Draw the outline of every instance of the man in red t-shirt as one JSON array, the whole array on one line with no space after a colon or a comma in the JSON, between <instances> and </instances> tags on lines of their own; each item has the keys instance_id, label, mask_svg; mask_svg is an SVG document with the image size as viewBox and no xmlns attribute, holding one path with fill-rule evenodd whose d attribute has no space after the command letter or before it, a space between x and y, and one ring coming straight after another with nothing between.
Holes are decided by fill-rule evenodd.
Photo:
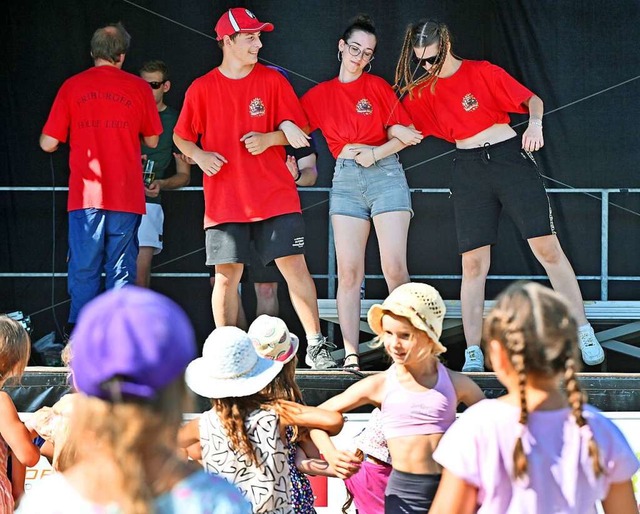
<instances>
[{"instance_id":1,"label":"man in red t-shirt","mask_svg":"<svg viewBox=\"0 0 640 514\"><path fill-rule=\"evenodd\" d=\"M307 363L316 369L336 368L336 364L328 351L335 347L321 335L315 286L304 259L304 224L295 182L285 163L284 145L290 144L295 147L309 146L308 137L299 127L307 127L307 121L292 87L280 73L258 63L261 33L273 30L273 24L260 22L253 13L243 8L233 8L223 14L215 26L218 43L223 52L223 61L219 66L193 82L187 91L182 110L174 131L174 142L183 154L191 158L204 172L203 185L205 204L204 226L205 230L206 264L215 267L215 279L212 297L213 316L217 326L236 325L238 313L238 287L245 264L249 263L251 240L264 265L275 264L287 282L292 302L304 328L308 341Z\"/></svg>"},{"instance_id":2,"label":"man in red t-shirt","mask_svg":"<svg viewBox=\"0 0 640 514\"><path fill-rule=\"evenodd\" d=\"M145 197L142 171L140 137L149 148L157 146L162 126L151 88L143 79L121 70L131 37L120 23L98 29L91 39L91 54L95 66L66 80L58 92L40 138L40 147L47 152L56 151L60 143L70 142L70 172L68 201L69 227L68 291L72 300L66 333L70 334L80 309L100 292L102 272L106 274L105 287L109 289L135 283L138 248L137 231L141 217L145 212Z\"/></svg>"}]
</instances>

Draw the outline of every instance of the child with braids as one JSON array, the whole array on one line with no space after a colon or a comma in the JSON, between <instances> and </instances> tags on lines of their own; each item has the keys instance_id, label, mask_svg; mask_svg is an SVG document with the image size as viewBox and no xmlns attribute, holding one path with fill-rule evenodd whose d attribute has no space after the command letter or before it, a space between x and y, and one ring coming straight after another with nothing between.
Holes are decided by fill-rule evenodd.
<instances>
[{"instance_id":1,"label":"child with braids","mask_svg":"<svg viewBox=\"0 0 640 514\"><path fill-rule=\"evenodd\" d=\"M238 490L221 478L208 475L198 466L185 460L176 453L176 439L184 410L187 390L183 380L186 366L196 354L195 335L186 313L174 302L156 292L134 286L110 290L91 301L81 311L71 339L73 381L78 393L74 401L66 446L73 444L76 452L72 464L63 471L47 477L25 494L18 510L19 514L105 514L249 514L251 509Z\"/></svg>"},{"instance_id":2,"label":"child with braids","mask_svg":"<svg viewBox=\"0 0 640 514\"><path fill-rule=\"evenodd\" d=\"M378 41L374 24L368 15L359 15L351 21L337 44L338 76L315 86L302 97L301 102L309 120L311 130L320 129L336 162L330 195L330 213L336 250L338 273L337 303L339 321L345 350L344 369L356 372L360 370L358 350L360 318L360 289L365 271L365 250L372 222L379 242L382 271L389 291L410 280L406 261L408 229L413 212L410 193L405 174L397 154L406 145L398 139L388 137L387 130L392 125L410 125L411 121L389 84L380 77L369 73L375 54ZM404 137L407 144L417 144L422 138L419 133L406 128Z\"/></svg>"},{"instance_id":3,"label":"child with braids","mask_svg":"<svg viewBox=\"0 0 640 514\"><path fill-rule=\"evenodd\" d=\"M343 419L339 413L307 406L283 399L274 382L283 369L287 354L291 355L291 348L277 359L259 357L254 345L258 343L237 327L226 326L215 329L205 341L202 357L190 362L186 374L186 382L193 391L212 400L212 408L182 427L178 441L180 446L189 447L199 441L202 449L201 456L205 471L222 477L237 486L252 505L254 514L296 514L291 485L289 453L287 446L287 426L318 427L334 435L342 429ZM280 342L279 336L273 343Z\"/></svg>"},{"instance_id":4,"label":"child with braids","mask_svg":"<svg viewBox=\"0 0 640 514\"><path fill-rule=\"evenodd\" d=\"M434 454L434 459L444 467L442 479L430 514L508 513L527 514L595 514L597 503L601 501L605 514L638 514L631 479L640 464L619 429L595 408L585 403L576 377L577 327L569 305L557 292L535 283L518 282L512 285L499 296L485 323L484 339L490 360L497 377L507 389L507 394L499 399L482 401L465 411L445 434ZM567 395L559 388L563 377Z\"/></svg>"},{"instance_id":5,"label":"child with braids","mask_svg":"<svg viewBox=\"0 0 640 514\"><path fill-rule=\"evenodd\" d=\"M543 104L541 99L499 67L488 62L462 59L452 53L451 33L446 25L432 20L423 20L407 28L400 58L396 70L396 86L403 97L403 105L411 117L415 126L425 137L434 136L456 144L456 150L450 187L455 215L458 249L462 257L461 303L463 326L467 346L463 371L477 372L484 370L484 357L480 348L485 283L490 266L491 246L497 242L498 223L502 209L510 216L546 272L553 286L569 300L573 314L579 325L579 344L584 362L591 366L604 361L604 352L585 316L582 296L573 270L557 238L550 204L533 152L539 151L544 145L542 128ZM509 124L511 113L529 113L529 124L520 139ZM414 136L406 127L393 126L389 132L404 141Z\"/></svg>"}]
</instances>

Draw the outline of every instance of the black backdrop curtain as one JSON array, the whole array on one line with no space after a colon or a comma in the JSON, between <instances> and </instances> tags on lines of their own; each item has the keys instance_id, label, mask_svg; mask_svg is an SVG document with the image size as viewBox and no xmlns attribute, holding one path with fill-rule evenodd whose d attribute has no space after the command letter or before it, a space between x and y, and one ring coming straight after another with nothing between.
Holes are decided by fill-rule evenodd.
<instances>
[{"instance_id":1,"label":"black backdrop curtain","mask_svg":"<svg viewBox=\"0 0 640 514\"><path fill-rule=\"evenodd\" d=\"M261 58L291 70L290 78L298 94L337 74L337 41L352 15L365 11L373 17L379 30L379 45L372 71L391 81L406 24L422 17L436 17L448 23L454 34L454 51L464 58L487 59L503 67L544 99L547 114L544 120L546 145L539 158L550 187L638 188L637 140L639 119L640 23L638 0L518 0L360 1L310 0L304 1L264 0L244 3L260 18L275 23L275 31L264 35ZM223 11L238 4L224 1L174 0L14 0L5 5L0 28L2 51L0 106L4 116L0 146L0 285L0 313L19 309L32 316L36 337L55 329L54 317L63 325L68 309L65 279L46 276L52 272L65 273L67 244L66 193L47 190L27 191L9 188L67 186L68 150L65 146L51 157L38 149L38 137L58 88L66 78L92 65L88 42L96 27L121 20L132 36L132 45L123 68L135 73L144 60L158 58L168 62L173 86L165 101L178 109L189 83L219 63L222 55L212 36L214 23ZM417 192L412 195L416 214L410 230L409 267L411 274L447 275L460 273L451 208L445 194L429 195ZM154 260L158 272L205 273L202 229L203 200L201 191L165 193L165 250ZM600 200L583 194L551 195L561 241L579 276L600 274ZM639 275L637 255L640 203L637 194L616 195L610 212L609 273L617 275ZM447 188L452 145L431 139L401 153L411 188ZM190 313L201 341L213 327L207 278L154 278L152 286L179 301ZM327 274L328 228L326 192L303 192L302 198L307 225L308 261L313 274ZM491 274L543 274L510 222L504 223L494 255ZM320 137L319 186L330 187L333 161ZM611 282L610 299L638 299L636 281ZM459 281L434 281L447 298L458 298ZM368 250L367 273L380 274L375 239ZM586 299L600 297L600 286L596 280L580 283ZM367 297L383 297L385 292L382 280L367 283ZM505 280L488 283L489 298L505 286ZM300 330L290 305L285 305L284 318ZM319 297L327 297L327 280L318 279ZM201 172L194 167L192 185L201 184ZM42 273L41 277L2 276L17 273ZM514 124L526 118L512 116Z\"/></svg>"}]
</instances>

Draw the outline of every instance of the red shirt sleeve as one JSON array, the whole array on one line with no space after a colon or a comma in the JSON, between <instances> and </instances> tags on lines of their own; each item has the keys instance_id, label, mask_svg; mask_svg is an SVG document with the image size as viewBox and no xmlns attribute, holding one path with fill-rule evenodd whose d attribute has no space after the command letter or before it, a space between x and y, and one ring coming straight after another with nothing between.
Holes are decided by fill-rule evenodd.
<instances>
[{"instance_id":1,"label":"red shirt sleeve","mask_svg":"<svg viewBox=\"0 0 640 514\"><path fill-rule=\"evenodd\" d=\"M528 110L524 103L535 94L510 75L502 68L493 64L487 63L488 69L485 75L490 83L491 87L497 107L506 112L521 113L527 113Z\"/></svg>"},{"instance_id":2,"label":"red shirt sleeve","mask_svg":"<svg viewBox=\"0 0 640 514\"><path fill-rule=\"evenodd\" d=\"M70 124L70 114L71 110L68 105L67 96L68 88L64 83L57 94L46 122L43 128L42 133L54 138L63 143L67 142Z\"/></svg>"}]
</instances>

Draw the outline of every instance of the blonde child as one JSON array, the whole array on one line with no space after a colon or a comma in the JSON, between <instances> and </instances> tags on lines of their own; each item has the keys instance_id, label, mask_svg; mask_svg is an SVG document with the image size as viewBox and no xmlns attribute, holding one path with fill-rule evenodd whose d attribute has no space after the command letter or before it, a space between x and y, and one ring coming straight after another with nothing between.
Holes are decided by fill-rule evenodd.
<instances>
[{"instance_id":1,"label":"blonde child","mask_svg":"<svg viewBox=\"0 0 640 514\"><path fill-rule=\"evenodd\" d=\"M0 390L0 514L9 514L13 512L15 503L11 478L7 476L7 468L10 452L13 456L14 468L21 469L25 466L34 466L38 461L40 456L38 447L32 442L30 433L21 421L11 398L6 392ZM5 315L0 315L0 388L11 377L20 377L24 371L29 359L30 351L30 340L27 332L21 324Z\"/></svg>"},{"instance_id":2,"label":"blonde child","mask_svg":"<svg viewBox=\"0 0 640 514\"><path fill-rule=\"evenodd\" d=\"M455 420L458 403L471 405L484 398L482 391L469 377L446 368L437 357L447 349L439 342L446 307L438 292L428 284L408 283L397 287L382 303L372 306L368 314L368 322L394 363L387 371L364 378L340 394L323 403L321 408L343 412L368 404L381 407L383 431L391 457L393 468L385 492L385 513L427 513L440 479L441 468L432 455L443 434ZM360 462L356 455L349 451L336 449L326 433L312 429L311 436L323 455L341 478L348 478L360 468Z\"/></svg>"},{"instance_id":3,"label":"blonde child","mask_svg":"<svg viewBox=\"0 0 640 514\"><path fill-rule=\"evenodd\" d=\"M179 444L186 449L199 440L202 447L202 461L206 471L224 477L239 488L252 505L254 513L291 514L295 513L291 497L290 467L288 461L286 426L320 427L335 435L342 428L343 420L341 414L302 405L276 397L270 386L283 367L283 362L259 357L248 334L236 327L225 326L215 329L205 341L202 357L193 361L187 368L186 381L189 387L198 394L212 399L212 409L186 424L180 431Z\"/></svg>"},{"instance_id":4,"label":"blonde child","mask_svg":"<svg viewBox=\"0 0 640 514\"><path fill-rule=\"evenodd\" d=\"M569 303L557 293L539 284L521 282L512 285L501 294L485 322L484 339L490 360L497 377L506 387L508 393L499 399L483 401L466 411L445 435L433 457L444 467L443 478L430 514L501 513L536 514L594 514L600 500L606 514L638 514L638 508L634 498L631 477L638 468L638 461L619 429L591 405L585 403L575 374L578 360L578 330ZM559 387L564 378L566 393Z\"/></svg>"},{"instance_id":5,"label":"blonde child","mask_svg":"<svg viewBox=\"0 0 640 514\"><path fill-rule=\"evenodd\" d=\"M185 367L195 355L195 337L189 319L178 305L158 293L134 286L111 289L90 302L81 311L71 341L74 384L79 393L74 403L67 444L73 444L76 450L75 462L63 472L46 478L24 496L18 512L25 514L102 513L123 514L250 514L250 508L238 490L222 479L207 475L196 465L186 462L176 454L176 437L181 422L186 390L183 379Z\"/></svg>"}]
</instances>

